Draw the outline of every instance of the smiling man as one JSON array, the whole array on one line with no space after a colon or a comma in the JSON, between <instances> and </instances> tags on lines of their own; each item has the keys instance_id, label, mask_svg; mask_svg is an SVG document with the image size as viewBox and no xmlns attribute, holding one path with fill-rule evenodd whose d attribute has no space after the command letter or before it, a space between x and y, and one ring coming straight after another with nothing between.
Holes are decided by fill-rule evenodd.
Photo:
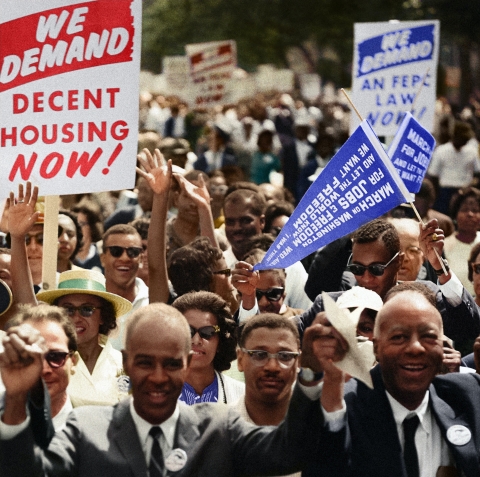
<instances>
[{"instance_id":1,"label":"smiling man","mask_svg":"<svg viewBox=\"0 0 480 477\"><path fill-rule=\"evenodd\" d=\"M104 271L107 292L116 294L130 301L133 305L132 312L148 303L148 286L137 276L143 252L141 236L133 226L125 224L118 224L109 228L103 236L103 252L101 256L101 261ZM118 331L117 335L111 338L111 342L115 349L121 350L124 344L125 324L128 315L123 315L117 319Z\"/></svg>"},{"instance_id":2,"label":"smiling man","mask_svg":"<svg viewBox=\"0 0 480 477\"><path fill-rule=\"evenodd\" d=\"M330 473L320 473L325 463L313 456L304 475L342 475L418 477L452 476L456 475L477 476L480 453L478 449L479 431L477 424L480 416L479 398L480 378L477 374L451 373L438 377L443 358L443 328L440 314L434 305L435 297L426 286L417 282L404 282L387 293L384 306L377 315L374 334L374 350L378 365L371 372L374 388L369 388L355 378L346 383L342 398L343 379L334 366L323 360L325 371L325 384L322 391L322 403L330 403L323 411L331 417L330 430L336 429L331 437L337 441L329 465ZM315 325L305 332L304 341L319 349L325 339L325 358L330 356L325 336L330 340L332 335L320 335L323 325ZM330 385L334 381L337 387L326 387L327 378Z\"/></svg>"},{"instance_id":3,"label":"smiling man","mask_svg":"<svg viewBox=\"0 0 480 477\"><path fill-rule=\"evenodd\" d=\"M24 330L11 328L9 336L2 341L6 351L0 353L0 368L6 389L5 411L0 416L0 474L12 477L31 475L76 475L80 477L100 476L105 477L133 476L222 477L275 474L285 474L300 470L307 456L313 449L314 438L322 424L321 411L318 401L309 399L300 388L294 391L290 408L284 421L277 427L257 427L244 421L233 408L219 403L206 403L188 407L178 401L191 359L191 335L187 320L179 311L165 304L151 304L135 312L128 324L125 348L123 352L124 366L131 379L132 397L114 406L83 406L73 410L63 431L55 435L44 453L34 445L25 407L29 390L37 383L41 373L43 355L41 347ZM282 357L282 362L291 362L291 358ZM305 435L313 437L305 443Z\"/></svg>"}]
</instances>

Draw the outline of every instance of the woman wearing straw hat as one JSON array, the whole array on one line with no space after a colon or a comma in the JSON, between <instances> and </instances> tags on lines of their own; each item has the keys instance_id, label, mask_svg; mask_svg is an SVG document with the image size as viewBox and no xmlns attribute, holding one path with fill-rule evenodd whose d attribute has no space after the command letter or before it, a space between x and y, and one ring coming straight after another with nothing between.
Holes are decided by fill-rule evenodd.
<instances>
[{"instance_id":1,"label":"woman wearing straw hat","mask_svg":"<svg viewBox=\"0 0 480 477\"><path fill-rule=\"evenodd\" d=\"M53 290L38 292L37 300L64 308L74 324L77 332L78 350L81 358L77 365L77 370L70 382L68 390L74 407L87 404L106 405L114 404L128 394L129 380L123 373L122 357L121 352L113 348L108 339L108 334L117 327L116 319L131 310L132 304L127 300L115 294L107 292L105 288L105 278L101 273L90 270L70 270L60 274L58 288Z\"/></svg>"}]
</instances>

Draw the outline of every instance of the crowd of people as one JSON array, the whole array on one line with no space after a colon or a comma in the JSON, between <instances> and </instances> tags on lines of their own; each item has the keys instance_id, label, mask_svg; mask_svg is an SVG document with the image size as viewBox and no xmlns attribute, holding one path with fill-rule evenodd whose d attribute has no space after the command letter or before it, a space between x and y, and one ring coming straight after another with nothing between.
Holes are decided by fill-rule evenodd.
<instances>
[{"instance_id":1,"label":"crowd of people","mask_svg":"<svg viewBox=\"0 0 480 477\"><path fill-rule=\"evenodd\" d=\"M250 475L395 476L480 475L480 196L479 119L468 107L457 114L446 108L438 112L437 142L427 174L414 202L423 222L418 221L410 206L402 205L286 268L256 271L253 266L261 262L307 189L348 137L348 111L340 102L311 104L286 94L258 97L212 110L191 110L180 98L143 94L140 99L139 153L135 190L62 196L58 218L57 285L43 289L44 202L35 184L25 183L9 195L0 224L0 284L8 303L0 308L0 476L65 475L221 476Z\"/></svg>"}]
</instances>

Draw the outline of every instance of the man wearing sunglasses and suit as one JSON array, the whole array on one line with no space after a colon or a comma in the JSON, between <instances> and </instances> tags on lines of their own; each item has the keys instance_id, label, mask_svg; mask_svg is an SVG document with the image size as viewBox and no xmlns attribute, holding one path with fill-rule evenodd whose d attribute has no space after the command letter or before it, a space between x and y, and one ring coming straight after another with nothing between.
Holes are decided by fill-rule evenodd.
<instances>
[{"instance_id":1,"label":"man wearing sunglasses and suit","mask_svg":"<svg viewBox=\"0 0 480 477\"><path fill-rule=\"evenodd\" d=\"M137 275L143 254L142 240L138 232L133 226L126 224L118 224L109 228L103 235L103 252L100 256L106 281L106 291L121 296L132 303L132 312L149 303L149 291L146 285ZM124 342L125 325L127 314L117 318L118 333L109 339L115 349L122 350Z\"/></svg>"},{"instance_id":2,"label":"man wearing sunglasses and suit","mask_svg":"<svg viewBox=\"0 0 480 477\"><path fill-rule=\"evenodd\" d=\"M442 316L445 334L458 344L473 341L480 333L480 314L472 296L464 288L454 273L450 271L445 260L439 259L434 248L441 257L444 241L443 231L438 228L438 222L434 218L421 229L419 237L420 247L437 274L438 284L428 281L423 282L434 291L438 309ZM358 285L375 292L383 299L385 295L397 282L404 255L401 251L398 233L393 225L383 219L376 219L359 228L353 235L352 254L348 262L347 269L352 272ZM252 266L241 262L233 272L232 282L241 293L250 283L258 280L257 272L252 273ZM311 307L302 314L294 318L302 337L305 330L312 324L319 312L324 311L323 299L319 294ZM246 304L244 300L240 309L239 322L258 312L258 307L255 302ZM328 293L336 301L344 291ZM447 271L446 275L442 267Z\"/></svg>"}]
</instances>

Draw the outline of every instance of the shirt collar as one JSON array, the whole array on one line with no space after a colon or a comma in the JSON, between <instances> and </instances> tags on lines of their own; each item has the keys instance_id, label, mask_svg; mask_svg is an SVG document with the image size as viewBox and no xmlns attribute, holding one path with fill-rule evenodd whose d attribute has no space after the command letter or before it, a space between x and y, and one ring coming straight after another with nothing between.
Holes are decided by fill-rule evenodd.
<instances>
[{"instance_id":1,"label":"shirt collar","mask_svg":"<svg viewBox=\"0 0 480 477\"><path fill-rule=\"evenodd\" d=\"M135 409L133 402L133 396L130 401L130 410L142 447L145 446L150 430L153 425L139 416ZM169 418L159 425L162 430L164 436L167 444L171 450L173 447L176 427L179 416L179 409L178 403L173 413Z\"/></svg>"},{"instance_id":2,"label":"shirt collar","mask_svg":"<svg viewBox=\"0 0 480 477\"><path fill-rule=\"evenodd\" d=\"M419 417L420 424L426 433L430 433L431 429L431 415L429 407L429 391L427 390L423 399L420 405L414 410L410 410L406 408L401 404L387 391L386 392L387 397L391 406L395 421L398 426L402 426L404 419L408 416L412 416L415 414Z\"/></svg>"}]
</instances>

